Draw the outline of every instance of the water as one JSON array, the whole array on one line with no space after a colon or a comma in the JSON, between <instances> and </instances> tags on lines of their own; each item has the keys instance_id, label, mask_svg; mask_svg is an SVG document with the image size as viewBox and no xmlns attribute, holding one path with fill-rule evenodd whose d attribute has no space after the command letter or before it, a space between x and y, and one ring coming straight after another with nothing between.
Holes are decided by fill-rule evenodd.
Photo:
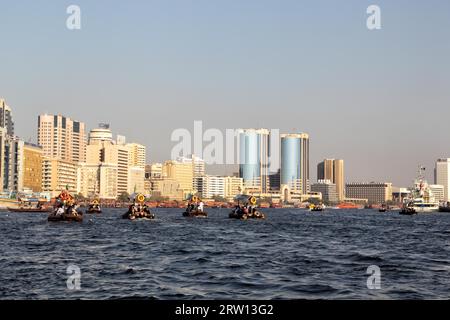
<instances>
[{"instance_id":1,"label":"water","mask_svg":"<svg viewBox=\"0 0 450 320\"><path fill-rule=\"evenodd\" d=\"M119 218L123 210L105 210L102 215L86 215L84 223L47 223L46 214L0 213L0 299L98 299L121 298L152 299L414 299L450 299L450 214L402 216L396 212L382 214L372 210L333 210L323 213L311 213L303 210L275 209L264 210L268 217L266 221L243 221L227 219L228 209L209 209L209 218L182 218L180 209L154 209L158 219L151 221L128 221ZM72 264L81 268L81 291L67 290L67 267ZM367 269L372 264L381 268L381 290L367 289Z\"/></svg>"}]
</instances>

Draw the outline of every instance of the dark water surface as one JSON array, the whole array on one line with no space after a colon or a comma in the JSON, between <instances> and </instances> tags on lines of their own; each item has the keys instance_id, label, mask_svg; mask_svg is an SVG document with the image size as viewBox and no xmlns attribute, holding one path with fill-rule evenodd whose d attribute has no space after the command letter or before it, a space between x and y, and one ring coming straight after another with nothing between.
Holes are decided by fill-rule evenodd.
<instances>
[{"instance_id":1,"label":"dark water surface","mask_svg":"<svg viewBox=\"0 0 450 320\"><path fill-rule=\"evenodd\" d=\"M156 209L157 220L151 221L128 221L119 218L123 210L106 210L102 215L86 215L84 223L48 223L46 214L0 213L0 299L98 299L121 298L188 299L386 299L450 298L450 214L436 214L412 216L401 216L396 212L382 214L372 210L333 210L323 213L312 213L302 210L276 209L264 210L268 217L267 221L241 221L227 219L228 209L209 209L209 218L182 218L180 209ZM81 291L67 290L67 269L68 265L77 265L81 270ZM375 265L381 268L381 290L367 289L367 267Z\"/></svg>"}]
</instances>

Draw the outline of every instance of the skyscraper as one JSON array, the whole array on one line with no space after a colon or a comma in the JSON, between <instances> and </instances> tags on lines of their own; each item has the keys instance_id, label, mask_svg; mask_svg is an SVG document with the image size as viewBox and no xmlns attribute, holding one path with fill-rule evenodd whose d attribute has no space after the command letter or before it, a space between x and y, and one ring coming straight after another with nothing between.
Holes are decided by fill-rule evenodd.
<instances>
[{"instance_id":1,"label":"skyscraper","mask_svg":"<svg viewBox=\"0 0 450 320\"><path fill-rule=\"evenodd\" d=\"M77 163L78 162L85 162L86 158L86 139L85 124L60 115L49 115L45 114L38 117L38 143L43 149L44 156L48 158L55 159Z\"/></svg>"},{"instance_id":2,"label":"skyscraper","mask_svg":"<svg viewBox=\"0 0 450 320\"><path fill-rule=\"evenodd\" d=\"M305 133L301 133L297 134L281 134L281 163L280 182L281 186L287 186L291 192L297 192L295 193L305 194L310 191L309 164L309 135Z\"/></svg>"},{"instance_id":3,"label":"skyscraper","mask_svg":"<svg viewBox=\"0 0 450 320\"><path fill-rule=\"evenodd\" d=\"M266 129L241 129L237 131L238 135L239 167L239 177L243 178L244 186L244 190L251 192L266 193L269 189L269 175L270 131Z\"/></svg>"},{"instance_id":4,"label":"skyscraper","mask_svg":"<svg viewBox=\"0 0 450 320\"><path fill-rule=\"evenodd\" d=\"M436 163L435 174L435 184L444 186L444 201L450 201L450 158L444 158L442 159L438 159Z\"/></svg>"},{"instance_id":5,"label":"skyscraper","mask_svg":"<svg viewBox=\"0 0 450 320\"><path fill-rule=\"evenodd\" d=\"M344 164L344 160L338 159L325 159L324 161L318 164L317 169L317 180L328 180L332 183L336 185L336 189L338 196L339 201L343 201L345 198L345 187Z\"/></svg>"},{"instance_id":6,"label":"skyscraper","mask_svg":"<svg viewBox=\"0 0 450 320\"><path fill-rule=\"evenodd\" d=\"M192 155L189 157L179 157L176 159L178 162L185 163L190 163L192 164L193 172L193 190L199 192L201 192L201 186L198 184L202 182L201 181L200 179L204 176L205 176L205 161L199 157L195 156L196 155Z\"/></svg>"},{"instance_id":7,"label":"skyscraper","mask_svg":"<svg viewBox=\"0 0 450 320\"><path fill-rule=\"evenodd\" d=\"M176 181L179 185L179 189L183 191L183 197L194 192L193 187L193 162L182 162L170 160L165 162L162 168L162 177Z\"/></svg>"},{"instance_id":8,"label":"skyscraper","mask_svg":"<svg viewBox=\"0 0 450 320\"><path fill-rule=\"evenodd\" d=\"M145 173L146 157L146 147L143 145L136 143L129 143L127 145L129 149L130 166L137 167L138 167L144 170Z\"/></svg>"},{"instance_id":9,"label":"skyscraper","mask_svg":"<svg viewBox=\"0 0 450 320\"><path fill-rule=\"evenodd\" d=\"M14 123L12 117L12 113L11 108L7 105L5 100L0 98L0 127L5 129L5 134L12 136L14 135Z\"/></svg>"},{"instance_id":10,"label":"skyscraper","mask_svg":"<svg viewBox=\"0 0 450 320\"><path fill-rule=\"evenodd\" d=\"M118 141L114 141L112 132L107 124L100 124L98 128L91 130L89 136L89 143L87 147L86 163L80 164L78 171L78 187L79 192L86 196L95 195L101 198L112 199L126 193L130 194L136 192L142 193L145 192L145 169L146 147L136 143L132 143L126 144L126 139L122 136L118 136Z\"/></svg>"},{"instance_id":11,"label":"skyscraper","mask_svg":"<svg viewBox=\"0 0 450 320\"><path fill-rule=\"evenodd\" d=\"M22 188L31 190L34 192L42 192L42 169L43 163L42 150L39 146L28 143L25 143L23 150L23 173L22 180L23 178Z\"/></svg>"},{"instance_id":12,"label":"skyscraper","mask_svg":"<svg viewBox=\"0 0 450 320\"><path fill-rule=\"evenodd\" d=\"M24 142L14 135L14 123L12 119L12 112L10 107L6 103L5 99L0 99L0 191L18 191L22 189L23 175L23 150Z\"/></svg>"}]
</instances>

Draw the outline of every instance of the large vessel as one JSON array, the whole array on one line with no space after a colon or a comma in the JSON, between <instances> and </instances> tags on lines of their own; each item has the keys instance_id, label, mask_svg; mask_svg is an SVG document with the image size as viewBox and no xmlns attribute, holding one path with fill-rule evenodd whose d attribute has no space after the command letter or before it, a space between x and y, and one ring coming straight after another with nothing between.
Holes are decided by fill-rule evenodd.
<instances>
[{"instance_id":1,"label":"large vessel","mask_svg":"<svg viewBox=\"0 0 450 320\"><path fill-rule=\"evenodd\" d=\"M410 196L404 200L403 207L401 213L404 214L426 213L433 212L437 212L439 209L439 203L436 199L427 182L424 177L424 173L425 169L423 166L419 166L418 176L414 182L414 186L411 190Z\"/></svg>"}]
</instances>

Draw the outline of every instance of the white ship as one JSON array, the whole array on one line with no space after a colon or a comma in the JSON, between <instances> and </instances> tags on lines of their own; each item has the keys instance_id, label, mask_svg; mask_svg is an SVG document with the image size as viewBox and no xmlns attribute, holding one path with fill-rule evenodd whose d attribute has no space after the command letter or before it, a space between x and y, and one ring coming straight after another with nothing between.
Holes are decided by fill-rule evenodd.
<instances>
[{"instance_id":1,"label":"white ship","mask_svg":"<svg viewBox=\"0 0 450 320\"><path fill-rule=\"evenodd\" d=\"M418 176L415 181L411 192L411 196L405 199L402 211L403 214L407 214L424 213L435 212L439 211L439 202L437 202L433 193L424 177L424 173L425 169L422 165L419 168Z\"/></svg>"}]
</instances>

